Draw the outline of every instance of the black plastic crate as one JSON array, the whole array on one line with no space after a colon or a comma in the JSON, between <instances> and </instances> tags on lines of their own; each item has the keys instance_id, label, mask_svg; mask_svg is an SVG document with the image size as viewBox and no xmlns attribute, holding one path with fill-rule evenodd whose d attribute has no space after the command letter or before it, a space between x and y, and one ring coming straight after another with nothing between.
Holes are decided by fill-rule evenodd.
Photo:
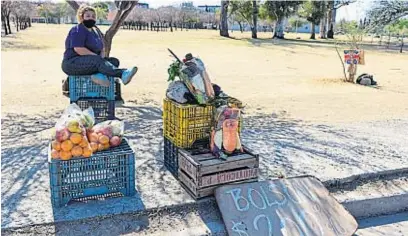
<instances>
[{"instance_id":1,"label":"black plastic crate","mask_svg":"<svg viewBox=\"0 0 408 236\"><path fill-rule=\"evenodd\" d=\"M164 164L167 169L172 173L174 177L178 178L178 152L179 148L173 143L168 139L164 137Z\"/></svg>"},{"instance_id":2,"label":"black plastic crate","mask_svg":"<svg viewBox=\"0 0 408 236\"><path fill-rule=\"evenodd\" d=\"M71 100L71 103L75 103L83 110L88 109L86 108L92 107L94 111L95 118L95 122L98 123L108 120L112 120L115 119L115 101L113 100L108 100L104 98L82 98L77 101L73 102Z\"/></svg>"}]
</instances>

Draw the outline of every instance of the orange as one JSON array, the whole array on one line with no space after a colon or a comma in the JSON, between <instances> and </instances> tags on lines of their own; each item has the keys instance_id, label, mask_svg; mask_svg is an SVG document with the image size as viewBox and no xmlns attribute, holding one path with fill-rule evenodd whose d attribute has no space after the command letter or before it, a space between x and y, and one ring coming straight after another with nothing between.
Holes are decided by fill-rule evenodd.
<instances>
[{"instance_id":1,"label":"orange","mask_svg":"<svg viewBox=\"0 0 408 236\"><path fill-rule=\"evenodd\" d=\"M61 143L55 140L55 141L52 142L52 148L57 151L60 151L61 149Z\"/></svg>"},{"instance_id":2,"label":"orange","mask_svg":"<svg viewBox=\"0 0 408 236\"><path fill-rule=\"evenodd\" d=\"M51 153L51 157L54 159L58 159L60 156L60 152L56 150L52 150Z\"/></svg>"},{"instance_id":3,"label":"orange","mask_svg":"<svg viewBox=\"0 0 408 236\"><path fill-rule=\"evenodd\" d=\"M89 147L89 143L87 139L83 138L79 145L83 148L88 147Z\"/></svg>"},{"instance_id":4,"label":"orange","mask_svg":"<svg viewBox=\"0 0 408 236\"><path fill-rule=\"evenodd\" d=\"M62 150L68 152L73 148L73 143L69 140L64 140L66 141L62 142L61 147Z\"/></svg>"},{"instance_id":5,"label":"orange","mask_svg":"<svg viewBox=\"0 0 408 236\"><path fill-rule=\"evenodd\" d=\"M77 144L81 143L83 138L82 139L82 135L78 133L72 133L70 137L70 141L71 139L72 143Z\"/></svg>"},{"instance_id":6,"label":"orange","mask_svg":"<svg viewBox=\"0 0 408 236\"><path fill-rule=\"evenodd\" d=\"M91 142L90 145L93 152L99 151L98 150L98 144L94 142Z\"/></svg>"},{"instance_id":7,"label":"orange","mask_svg":"<svg viewBox=\"0 0 408 236\"><path fill-rule=\"evenodd\" d=\"M101 144L109 144L109 140L110 141L108 136L104 135L101 135L98 140Z\"/></svg>"},{"instance_id":8,"label":"orange","mask_svg":"<svg viewBox=\"0 0 408 236\"><path fill-rule=\"evenodd\" d=\"M89 133L88 136L90 142L93 142L97 143L98 141L98 135L97 134L92 132L93 133Z\"/></svg>"},{"instance_id":9,"label":"orange","mask_svg":"<svg viewBox=\"0 0 408 236\"><path fill-rule=\"evenodd\" d=\"M60 152L61 160L70 160L72 156L71 153L72 152L66 151L62 151Z\"/></svg>"},{"instance_id":10,"label":"orange","mask_svg":"<svg viewBox=\"0 0 408 236\"><path fill-rule=\"evenodd\" d=\"M82 148L79 146L77 145L73 147L71 151L72 156L77 157L81 156L83 152Z\"/></svg>"},{"instance_id":11,"label":"orange","mask_svg":"<svg viewBox=\"0 0 408 236\"><path fill-rule=\"evenodd\" d=\"M83 157L90 157L92 154L92 149L90 147L87 147L83 148L83 155L82 153Z\"/></svg>"},{"instance_id":12,"label":"orange","mask_svg":"<svg viewBox=\"0 0 408 236\"><path fill-rule=\"evenodd\" d=\"M98 144L98 151L100 151L104 150L104 148L103 144Z\"/></svg>"}]
</instances>

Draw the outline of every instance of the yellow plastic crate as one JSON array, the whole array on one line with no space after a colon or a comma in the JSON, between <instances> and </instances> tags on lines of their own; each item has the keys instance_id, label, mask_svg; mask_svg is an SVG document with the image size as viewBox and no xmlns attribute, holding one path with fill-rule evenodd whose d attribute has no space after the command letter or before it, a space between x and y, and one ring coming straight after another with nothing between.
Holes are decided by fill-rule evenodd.
<instances>
[{"instance_id":1,"label":"yellow plastic crate","mask_svg":"<svg viewBox=\"0 0 408 236\"><path fill-rule=\"evenodd\" d=\"M210 130L213 114L214 107L210 105L205 106L195 105L187 105L179 104L168 99L164 99L163 106L163 128L164 136L178 147L183 148L190 148L196 140L209 137Z\"/></svg>"},{"instance_id":2,"label":"yellow plastic crate","mask_svg":"<svg viewBox=\"0 0 408 236\"><path fill-rule=\"evenodd\" d=\"M209 138L215 106L209 105L205 106L199 105L186 105L177 103L166 98L163 103L163 135L178 147L181 148L189 148L193 146L194 142L200 139ZM242 103L238 99L231 98L230 103L234 103L237 107L241 107ZM239 125L239 133L242 129L242 118Z\"/></svg>"}]
</instances>

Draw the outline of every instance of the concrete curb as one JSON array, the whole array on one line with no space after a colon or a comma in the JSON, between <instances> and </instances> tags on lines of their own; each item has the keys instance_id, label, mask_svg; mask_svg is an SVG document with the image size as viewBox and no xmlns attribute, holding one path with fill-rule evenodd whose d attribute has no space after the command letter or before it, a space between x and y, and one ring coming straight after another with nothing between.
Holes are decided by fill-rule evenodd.
<instances>
[{"instance_id":1,"label":"concrete curb","mask_svg":"<svg viewBox=\"0 0 408 236\"><path fill-rule=\"evenodd\" d=\"M405 211L408 211L408 192L402 194L387 196L383 196L375 198L369 198L358 200L354 200L339 202L357 219L361 219L375 216L392 214ZM53 225L62 223L77 222L83 222L91 220L99 220L113 218L120 215L120 216L133 215L146 216L163 213L167 211L180 211L190 209L198 209L201 207L208 207L208 205L217 205L216 201L214 197L209 197L195 202L171 205L162 207L151 208L140 211L111 215L100 216L69 221L62 221L40 224L28 225L20 227L12 227L2 228L2 231L12 231L16 229L45 225ZM330 192L338 188L345 187L350 187L350 185L357 185L376 180L388 180L404 176L408 177L408 168L404 168L398 169L355 175L348 177L324 181L322 182Z\"/></svg>"},{"instance_id":2,"label":"concrete curb","mask_svg":"<svg viewBox=\"0 0 408 236\"><path fill-rule=\"evenodd\" d=\"M356 219L360 219L377 216L383 215L387 215L401 212L408 211L408 193L403 194L391 196L374 198L359 200L346 201L341 203Z\"/></svg>"}]
</instances>

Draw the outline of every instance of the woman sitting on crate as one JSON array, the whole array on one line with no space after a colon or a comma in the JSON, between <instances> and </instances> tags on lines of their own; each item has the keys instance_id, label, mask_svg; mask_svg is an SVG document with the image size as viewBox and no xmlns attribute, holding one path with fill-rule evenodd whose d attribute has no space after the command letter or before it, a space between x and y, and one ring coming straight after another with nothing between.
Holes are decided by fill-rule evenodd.
<instances>
[{"instance_id":1,"label":"woman sitting on crate","mask_svg":"<svg viewBox=\"0 0 408 236\"><path fill-rule=\"evenodd\" d=\"M109 83L107 76L114 77L119 77L125 85L129 83L138 70L136 66L129 69L118 69L119 61L117 58L109 57L104 57L104 45L102 33L96 25L96 11L93 7L82 5L77 12L77 17L79 24L71 28L65 42L65 51L61 69L68 75L91 75L92 81L100 85L108 87Z\"/></svg>"}]
</instances>

